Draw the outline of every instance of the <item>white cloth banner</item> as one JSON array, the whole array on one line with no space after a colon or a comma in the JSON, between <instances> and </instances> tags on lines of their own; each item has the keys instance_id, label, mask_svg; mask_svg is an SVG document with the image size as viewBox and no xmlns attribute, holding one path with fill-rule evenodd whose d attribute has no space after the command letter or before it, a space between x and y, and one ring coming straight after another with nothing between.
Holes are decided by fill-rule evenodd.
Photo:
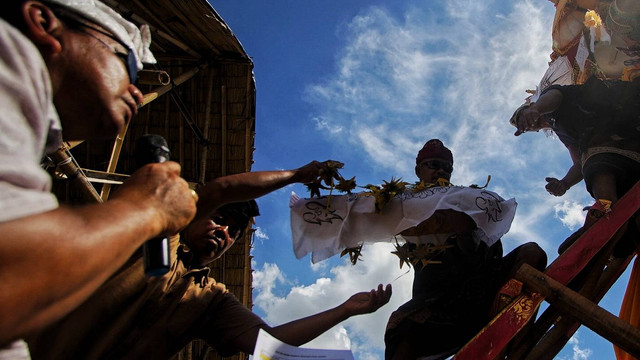
<instances>
[{"instance_id":1,"label":"white cloth banner","mask_svg":"<svg viewBox=\"0 0 640 360\"><path fill-rule=\"evenodd\" d=\"M515 199L505 200L497 194L487 190L458 186L449 187L433 187L417 193L407 192L398 195L385 205L380 213L375 213L375 199L371 194L363 193L326 197L301 199L295 193L291 194L290 203L292 236L294 252L298 259L312 252L312 262L315 263L326 259L347 248L359 246L362 242L392 242L394 236L407 229L417 225L431 217L436 210L450 209L465 213L474 220L478 228L475 237L491 246L496 242L509 230L517 205ZM327 201L331 204L327 210ZM409 242L411 237L405 237Z\"/></svg>"}]
</instances>

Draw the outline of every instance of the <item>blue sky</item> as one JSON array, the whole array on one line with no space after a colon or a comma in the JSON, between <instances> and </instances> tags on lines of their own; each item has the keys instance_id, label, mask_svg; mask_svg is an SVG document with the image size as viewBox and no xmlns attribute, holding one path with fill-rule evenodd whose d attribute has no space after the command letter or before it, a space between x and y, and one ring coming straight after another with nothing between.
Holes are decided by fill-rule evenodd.
<instances>
[{"instance_id":1,"label":"blue sky","mask_svg":"<svg viewBox=\"0 0 640 360\"><path fill-rule=\"evenodd\" d=\"M562 177L570 165L569 154L558 139L535 132L515 138L508 120L513 110L524 101L526 89L534 89L545 71L551 50L551 26L555 9L548 0L456 0L440 1L394 0L280 0L276 1L210 0L213 7L222 16L254 61L257 87L257 132L254 170L294 169L312 160L334 159L344 162L343 177L355 177L359 185L378 184L393 177L415 182L413 171L415 155L427 139L440 138L453 151L455 160L452 182L457 185L484 184L489 174L492 178L489 188L505 198L515 198L519 205L511 230L503 239L505 253L524 242L537 241L553 261L558 244L583 224L582 207L593 203L581 182L561 198L551 196L544 190L545 176ZM347 259L335 257L313 265L308 257L297 260L292 252L288 202L291 191L307 197L304 186L292 185L259 199L262 214L257 220L258 231L254 240L254 310L274 326L339 304L353 293L371 289L379 283L392 283L395 291L390 303L374 314L355 317L339 325L307 346L352 349L356 359L383 359L383 329L390 313L409 298L412 274L399 266L390 244L364 245L363 260L353 267ZM613 359L611 344L582 326L556 359ZM600 304L617 315L628 277L627 271Z\"/></svg>"}]
</instances>

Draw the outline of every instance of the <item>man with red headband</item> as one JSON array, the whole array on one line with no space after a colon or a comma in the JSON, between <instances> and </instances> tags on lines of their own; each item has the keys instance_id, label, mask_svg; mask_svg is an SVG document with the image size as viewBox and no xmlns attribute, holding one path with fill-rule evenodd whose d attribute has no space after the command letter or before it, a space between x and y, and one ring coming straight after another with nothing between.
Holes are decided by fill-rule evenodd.
<instances>
[{"instance_id":1,"label":"man with red headband","mask_svg":"<svg viewBox=\"0 0 640 360\"><path fill-rule=\"evenodd\" d=\"M528 243L520 246L504 257L500 239L491 245L479 240L480 233L474 220L463 212L447 209L436 211L431 217L417 226L401 232L403 237L416 236L420 241L408 241L404 246L408 253L417 248L417 244L436 244L443 240L443 249L429 259L441 263L425 265L418 261L414 267L414 279L411 300L401 306L390 317L385 335L385 359L414 359L425 356L431 359L444 359L452 355L490 321L494 299L499 290L521 264L526 262L539 269L544 269L547 260L544 252L536 243ZM427 142L417 155L415 173L426 186L450 186L449 182L453 169L453 155L438 138Z\"/></svg>"}]
</instances>

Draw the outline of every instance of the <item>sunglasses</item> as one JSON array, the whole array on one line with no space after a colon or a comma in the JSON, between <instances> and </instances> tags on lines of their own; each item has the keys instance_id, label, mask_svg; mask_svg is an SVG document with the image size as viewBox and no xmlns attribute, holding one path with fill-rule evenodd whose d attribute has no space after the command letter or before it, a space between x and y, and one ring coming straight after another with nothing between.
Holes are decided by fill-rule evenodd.
<instances>
[{"instance_id":1,"label":"sunglasses","mask_svg":"<svg viewBox=\"0 0 640 360\"><path fill-rule=\"evenodd\" d=\"M71 23L76 26L76 30L84 34L97 40L113 52L117 57L123 61L131 84L134 84L137 79L138 68L134 52L129 46L112 34L96 27L79 20L71 16L62 16L62 19L66 22ZM126 49L126 53L117 51L114 47L90 32L80 30L79 27L88 28L108 37L116 42Z\"/></svg>"},{"instance_id":2,"label":"sunglasses","mask_svg":"<svg viewBox=\"0 0 640 360\"><path fill-rule=\"evenodd\" d=\"M452 164L448 162L436 160L429 160L427 161L422 162L418 165L421 167L426 167L433 170L441 169L448 173L452 172L453 168Z\"/></svg>"}]
</instances>

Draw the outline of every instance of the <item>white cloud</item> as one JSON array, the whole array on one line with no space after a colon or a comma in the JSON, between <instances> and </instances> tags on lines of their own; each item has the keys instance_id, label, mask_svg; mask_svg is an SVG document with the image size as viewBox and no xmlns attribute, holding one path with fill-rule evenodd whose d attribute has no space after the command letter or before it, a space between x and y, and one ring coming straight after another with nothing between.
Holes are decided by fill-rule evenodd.
<instances>
[{"instance_id":1,"label":"white cloud","mask_svg":"<svg viewBox=\"0 0 640 360\"><path fill-rule=\"evenodd\" d=\"M564 201L560 204L556 204L554 207L556 218L560 219L561 222L570 229L573 230L583 225L585 218L585 213L583 210L584 205L573 201Z\"/></svg>"},{"instance_id":2,"label":"white cloud","mask_svg":"<svg viewBox=\"0 0 640 360\"><path fill-rule=\"evenodd\" d=\"M254 236L258 239L262 241L264 240L268 240L269 238L268 234L263 231L261 227L255 227L255 229Z\"/></svg>"},{"instance_id":3,"label":"white cloud","mask_svg":"<svg viewBox=\"0 0 640 360\"><path fill-rule=\"evenodd\" d=\"M390 302L374 313L356 316L338 325L305 346L320 348L351 348L362 359L375 357L374 351L381 351L383 347L384 328L391 312L408 300L411 290L412 274L405 274L407 270L406 266L401 270L398 266L398 259L389 252L393 250L392 244L368 244L363 247L362 259L353 267L346 258L342 264L331 269L331 278L324 277L318 279L311 285L291 287L283 296L274 295L274 289L277 284L285 283L286 280L276 264L265 264L262 269L254 272L254 305L267 315L265 319L272 327L337 306L356 293L373 289L380 283L384 284L391 283L393 288L393 295Z\"/></svg>"},{"instance_id":4,"label":"white cloud","mask_svg":"<svg viewBox=\"0 0 640 360\"><path fill-rule=\"evenodd\" d=\"M569 339L568 343L571 347L572 353L570 359L573 360L588 360L592 354L592 350L587 347L581 347L582 345L579 340L579 333L577 332ZM564 357L560 360L567 360L570 358Z\"/></svg>"},{"instance_id":5,"label":"white cloud","mask_svg":"<svg viewBox=\"0 0 640 360\"><path fill-rule=\"evenodd\" d=\"M556 162L554 158L569 158L558 140L530 134L516 139L507 121L512 112L526 96L524 89L534 88L545 70L550 50L550 31L553 7L528 1L518 2L510 10L502 3L467 1L446 2L447 16L433 16L433 5L416 6L407 11L401 22L383 8L373 7L357 16L342 32L346 45L338 55L336 72L307 88L306 98L316 109L313 117L318 122L318 130L328 135L334 143L348 144L350 152L361 151L374 168L385 169L394 176L411 176L415 153L428 138L439 137L453 150L456 160L455 177L460 184L482 181L487 174L512 173L520 183L528 181L525 170L543 163L548 165Z\"/></svg>"}]
</instances>

